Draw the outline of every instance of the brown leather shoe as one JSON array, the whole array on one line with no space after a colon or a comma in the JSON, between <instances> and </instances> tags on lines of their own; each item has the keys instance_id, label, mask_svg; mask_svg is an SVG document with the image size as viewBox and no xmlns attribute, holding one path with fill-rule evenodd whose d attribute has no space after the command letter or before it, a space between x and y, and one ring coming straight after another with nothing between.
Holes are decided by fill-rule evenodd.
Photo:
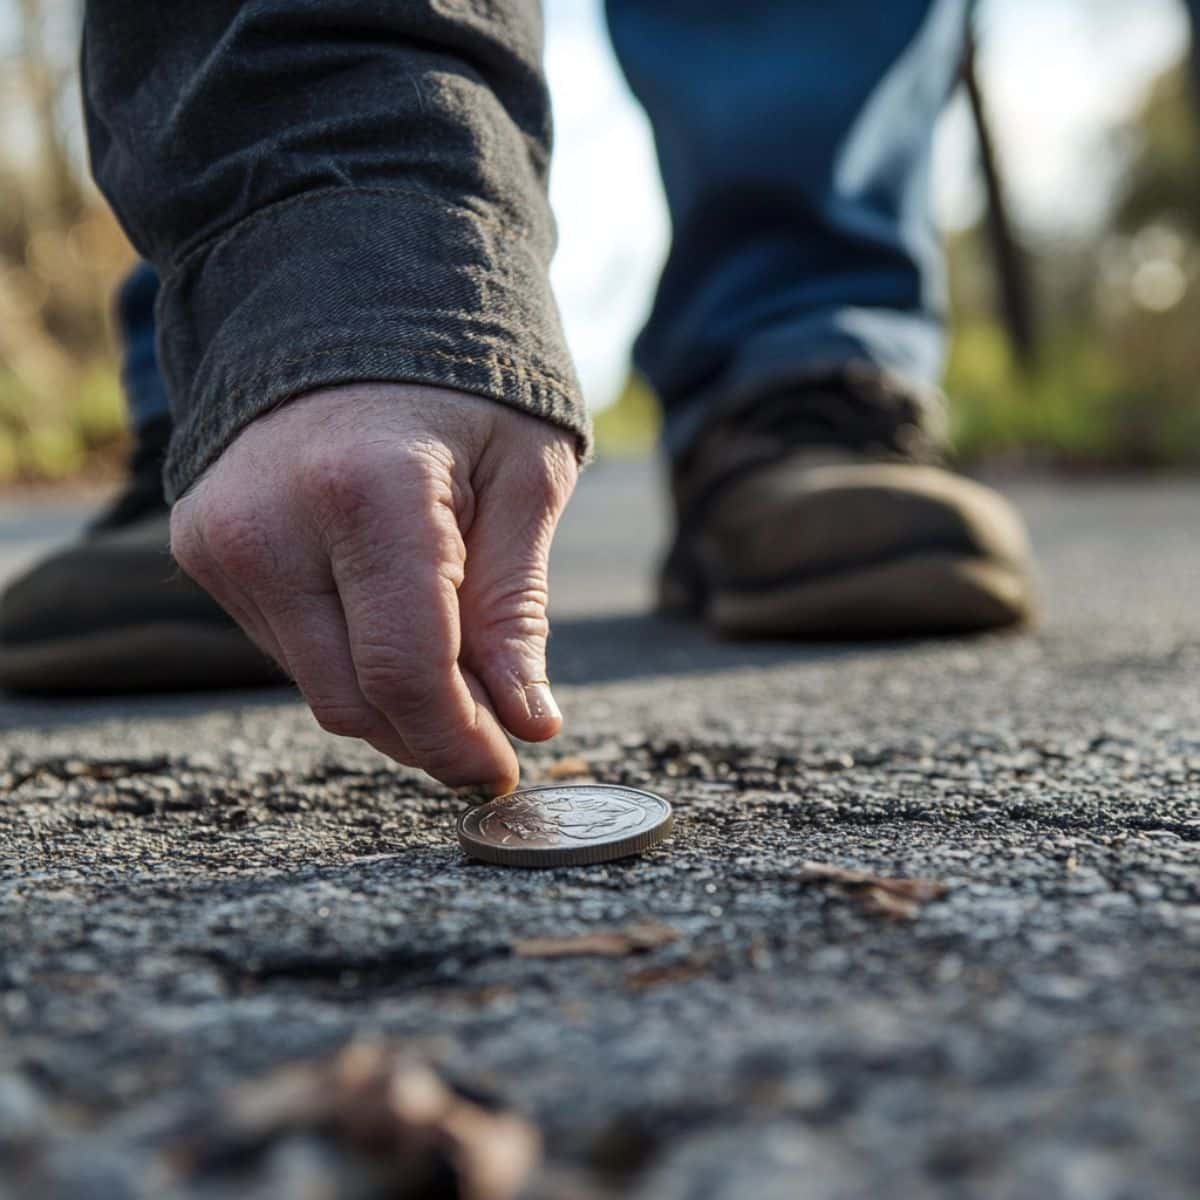
<instances>
[{"instance_id":1,"label":"brown leather shoe","mask_svg":"<svg viewBox=\"0 0 1200 1200\"><path fill-rule=\"evenodd\" d=\"M727 636L850 639L959 634L1022 624L1033 619L1035 604L1030 549L1020 516L1000 494L941 467L931 407L866 368L850 367L732 414L710 429L673 475L679 532L661 573L660 604L666 610L701 616L714 631Z\"/></svg>"}]
</instances>

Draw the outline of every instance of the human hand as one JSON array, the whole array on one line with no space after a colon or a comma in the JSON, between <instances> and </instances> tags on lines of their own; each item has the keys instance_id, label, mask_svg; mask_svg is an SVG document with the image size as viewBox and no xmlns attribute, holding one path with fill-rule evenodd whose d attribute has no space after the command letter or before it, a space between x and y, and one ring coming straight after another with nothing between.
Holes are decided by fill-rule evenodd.
<instances>
[{"instance_id":1,"label":"human hand","mask_svg":"<svg viewBox=\"0 0 1200 1200\"><path fill-rule=\"evenodd\" d=\"M518 762L504 731L534 742L557 734L562 720L546 679L548 555L556 524L578 476L573 436L550 424L492 401L435 387L365 383L320 389L252 422L173 509L171 527L174 557L294 679L321 726L334 733L362 738L399 762L419 766L446 784L509 791L518 781Z\"/></svg>"}]
</instances>

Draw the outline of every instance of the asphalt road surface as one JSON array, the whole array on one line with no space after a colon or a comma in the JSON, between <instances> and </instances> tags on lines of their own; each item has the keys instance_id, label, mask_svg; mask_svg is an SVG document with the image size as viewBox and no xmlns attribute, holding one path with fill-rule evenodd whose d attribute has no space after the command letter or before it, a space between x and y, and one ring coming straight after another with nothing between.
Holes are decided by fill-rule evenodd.
<instances>
[{"instance_id":1,"label":"asphalt road surface","mask_svg":"<svg viewBox=\"0 0 1200 1200\"><path fill-rule=\"evenodd\" d=\"M1041 556L1046 615L1036 634L896 646L718 645L693 628L647 617L649 563L664 527L648 469L604 463L588 475L558 541L552 674L570 726L558 743L523 755L528 781L542 781L561 758L595 778L659 791L677 806L674 838L637 861L535 874L468 863L451 834L462 800L358 747L325 736L286 692L59 704L4 702L0 717L0 1196L78 1200L253 1197L308 1200L410 1194L371 1183L351 1142L299 1123L229 1144L230 1088L366 1036L391 1039L481 1104L510 1106L540 1130L545 1158L523 1195L677 1200L980 1197L1005 1200L1195 1200L1200 1181L1200 485L1190 482L1019 483L1010 489L1031 523ZM525 940L617 931L649 920L677 936L629 955L548 958ZM947 890L928 903L813 878L806 861L937 882ZM43 511L8 514L0 555L11 566L76 517Z\"/></svg>"}]
</instances>

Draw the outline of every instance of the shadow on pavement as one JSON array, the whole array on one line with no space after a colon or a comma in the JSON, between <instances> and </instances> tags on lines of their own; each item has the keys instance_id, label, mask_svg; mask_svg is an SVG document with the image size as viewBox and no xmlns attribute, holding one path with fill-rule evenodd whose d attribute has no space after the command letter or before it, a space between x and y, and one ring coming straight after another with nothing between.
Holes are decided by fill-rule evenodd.
<instances>
[{"instance_id":1,"label":"shadow on pavement","mask_svg":"<svg viewBox=\"0 0 1200 1200\"><path fill-rule=\"evenodd\" d=\"M222 710L281 707L299 703L297 691L285 686L258 689L205 691L180 694L161 693L140 695L80 696L65 698L37 698L0 692L0 732L62 729L116 719L157 718L186 718Z\"/></svg>"},{"instance_id":2,"label":"shadow on pavement","mask_svg":"<svg viewBox=\"0 0 1200 1200\"><path fill-rule=\"evenodd\" d=\"M549 657L550 676L558 684L584 685L663 677L712 674L724 671L846 660L902 649L896 643L814 643L779 641L720 641L696 624L651 613L627 613L614 615L568 616L554 620ZM192 693L41 698L0 693L0 732L63 729L117 719L184 719L214 712L299 705L298 692L286 686L257 689L201 691Z\"/></svg>"},{"instance_id":3,"label":"shadow on pavement","mask_svg":"<svg viewBox=\"0 0 1200 1200\"><path fill-rule=\"evenodd\" d=\"M772 667L853 658L900 648L893 643L825 643L794 641L722 641L709 634L697 623L650 613L555 618L549 652L550 677L557 684L601 683L656 677L715 673L728 670Z\"/></svg>"}]
</instances>

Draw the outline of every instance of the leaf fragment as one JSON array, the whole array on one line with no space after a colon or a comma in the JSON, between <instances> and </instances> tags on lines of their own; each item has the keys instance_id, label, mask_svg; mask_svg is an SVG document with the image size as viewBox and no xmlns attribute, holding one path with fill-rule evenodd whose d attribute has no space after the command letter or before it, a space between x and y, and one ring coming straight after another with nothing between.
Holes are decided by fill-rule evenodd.
<instances>
[{"instance_id":1,"label":"leaf fragment","mask_svg":"<svg viewBox=\"0 0 1200 1200\"><path fill-rule=\"evenodd\" d=\"M581 756L569 756L557 760L548 766L544 772L545 778L551 781L558 781L592 775L591 766L587 759Z\"/></svg>"},{"instance_id":2,"label":"leaf fragment","mask_svg":"<svg viewBox=\"0 0 1200 1200\"><path fill-rule=\"evenodd\" d=\"M670 926L650 921L633 923L620 929L601 929L573 935L535 937L519 940L512 945L514 955L526 958L607 957L621 957L650 951L669 944L679 939L680 933Z\"/></svg>"},{"instance_id":3,"label":"leaf fragment","mask_svg":"<svg viewBox=\"0 0 1200 1200\"><path fill-rule=\"evenodd\" d=\"M693 954L682 961L648 966L629 972L625 977L626 986L634 990L646 990L665 985L688 982L701 976L709 970L715 957L712 953Z\"/></svg>"},{"instance_id":4,"label":"leaf fragment","mask_svg":"<svg viewBox=\"0 0 1200 1200\"><path fill-rule=\"evenodd\" d=\"M804 884L828 886L852 898L868 913L893 919L909 920L916 917L925 905L945 896L950 889L947 884L932 879L879 876L870 872L810 861L803 863L796 875L797 881Z\"/></svg>"},{"instance_id":5,"label":"leaf fragment","mask_svg":"<svg viewBox=\"0 0 1200 1200\"><path fill-rule=\"evenodd\" d=\"M465 1200L515 1200L541 1156L539 1131L518 1115L463 1094L400 1044L357 1040L328 1058L297 1061L239 1085L212 1119L175 1147L169 1161L179 1175L194 1179L213 1178L228 1183L231 1173L250 1191L259 1192L253 1184L270 1178L273 1149L301 1138L320 1146L334 1178L357 1190L365 1172L376 1189L371 1193L404 1199L430 1195L434 1181L453 1181L453 1194Z\"/></svg>"}]
</instances>

